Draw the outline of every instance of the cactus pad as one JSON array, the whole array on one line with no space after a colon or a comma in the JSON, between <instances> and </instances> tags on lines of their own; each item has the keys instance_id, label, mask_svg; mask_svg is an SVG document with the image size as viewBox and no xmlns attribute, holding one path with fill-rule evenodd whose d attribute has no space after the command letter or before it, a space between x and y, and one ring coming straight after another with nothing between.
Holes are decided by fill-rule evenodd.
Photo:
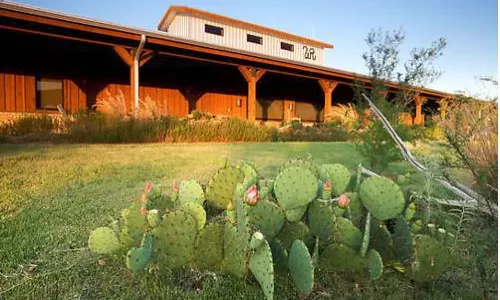
<instances>
[{"instance_id":1,"label":"cactus pad","mask_svg":"<svg viewBox=\"0 0 500 300\"><path fill-rule=\"evenodd\" d=\"M316 197L318 189L317 179L311 171L305 168L296 166L291 166L284 169L278 174L274 183L274 192L278 202L283 209L288 210L298 208L306 205Z\"/></svg>"},{"instance_id":2,"label":"cactus pad","mask_svg":"<svg viewBox=\"0 0 500 300\"><path fill-rule=\"evenodd\" d=\"M309 206L306 205L292 209L285 210L285 216L288 221L292 222L296 222L301 220L308 207Z\"/></svg>"},{"instance_id":3,"label":"cactus pad","mask_svg":"<svg viewBox=\"0 0 500 300\"><path fill-rule=\"evenodd\" d=\"M405 205L405 202L403 194L400 188L394 182L387 178L383 177L370 177L362 182L359 193L362 202L366 209L376 218L380 220L385 220L397 217L403 210Z\"/></svg>"},{"instance_id":4,"label":"cactus pad","mask_svg":"<svg viewBox=\"0 0 500 300\"><path fill-rule=\"evenodd\" d=\"M261 199L256 206L249 208L250 221L252 225L269 239L274 238L280 231L283 226L285 221L285 217L284 213L280 207L273 203L269 201Z\"/></svg>"},{"instance_id":5,"label":"cactus pad","mask_svg":"<svg viewBox=\"0 0 500 300\"><path fill-rule=\"evenodd\" d=\"M393 246L391 235L387 228L383 223L378 220L371 218L369 248L375 249L380 255L385 262L394 258L394 254L392 244Z\"/></svg>"},{"instance_id":6,"label":"cactus pad","mask_svg":"<svg viewBox=\"0 0 500 300\"><path fill-rule=\"evenodd\" d=\"M111 254L119 250L121 246L119 241L115 233L111 228L107 227L100 227L91 232L88 242L88 245L91 250L96 253L103 254Z\"/></svg>"},{"instance_id":7,"label":"cactus pad","mask_svg":"<svg viewBox=\"0 0 500 300\"><path fill-rule=\"evenodd\" d=\"M275 265L275 271L279 270L288 272L288 253L287 251L282 244L278 239L274 239L269 242L271 248L273 259L273 261Z\"/></svg>"},{"instance_id":8,"label":"cactus pad","mask_svg":"<svg viewBox=\"0 0 500 300\"><path fill-rule=\"evenodd\" d=\"M362 223L363 216L367 213L363 206L360 199L359 198L359 194L355 192L351 192L353 193L348 193L347 195L350 200L349 204L349 208L351 213L351 220L355 226L359 227Z\"/></svg>"},{"instance_id":9,"label":"cactus pad","mask_svg":"<svg viewBox=\"0 0 500 300\"><path fill-rule=\"evenodd\" d=\"M181 209L190 214L196 221L197 229L200 230L205 226L206 220L206 212L203 207L199 204L194 202L185 202L181 207Z\"/></svg>"},{"instance_id":10,"label":"cactus pad","mask_svg":"<svg viewBox=\"0 0 500 300\"><path fill-rule=\"evenodd\" d=\"M222 261L223 257L223 248L224 226L220 224L214 223L208 223L199 234L196 240L195 249L195 262L197 266L203 269L214 266L218 264Z\"/></svg>"},{"instance_id":11,"label":"cactus pad","mask_svg":"<svg viewBox=\"0 0 500 300\"><path fill-rule=\"evenodd\" d=\"M218 208L234 210L233 198L235 189L237 184L241 182L244 178L243 173L238 169L234 167L229 167L217 171L210 181L207 187L206 192L207 201L213 205Z\"/></svg>"},{"instance_id":12,"label":"cactus pad","mask_svg":"<svg viewBox=\"0 0 500 300\"><path fill-rule=\"evenodd\" d=\"M307 243L311 237L308 227L302 222L286 222L281 231L277 236L284 248L288 250L292 245L295 240L301 240Z\"/></svg>"},{"instance_id":13,"label":"cactus pad","mask_svg":"<svg viewBox=\"0 0 500 300\"><path fill-rule=\"evenodd\" d=\"M287 168L292 166L297 167L301 167L309 170L316 178L320 178L320 171L316 164L309 160L305 159L297 158L293 158L295 159L291 159L286 162L280 167L279 172L281 172Z\"/></svg>"},{"instance_id":14,"label":"cactus pad","mask_svg":"<svg viewBox=\"0 0 500 300\"><path fill-rule=\"evenodd\" d=\"M144 232L148 229L149 225L146 215L142 215L143 207L144 203L140 202L133 202L131 206L127 209L122 212L123 222L124 220L124 226L120 234L120 242L126 247L135 247L139 246L143 236Z\"/></svg>"},{"instance_id":15,"label":"cactus pad","mask_svg":"<svg viewBox=\"0 0 500 300\"><path fill-rule=\"evenodd\" d=\"M334 239L336 243L340 243L345 245L353 249L358 250L360 249L362 242L362 233L357 227L353 225L351 221L345 218L339 217L336 220L336 228L334 234Z\"/></svg>"},{"instance_id":16,"label":"cactus pad","mask_svg":"<svg viewBox=\"0 0 500 300\"><path fill-rule=\"evenodd\" d=\"M290 250L289 259L289 269L292 277L296 286L300 293L307 295L309 295L312 291L314 283L314 268L312 260L308 249L304 242L300 240L295 240L292 245Z\"/></svg>"},{"instance_id":17,"label":"cactus pad","mask_svg":"<svg viewBox=\"0 0 500 300\"><path fill-rule=\"evenodd\" d=\"M410 267L406 268L406 275L416 282L423 282L435 279L445 271L449 260L449 255L444 246L438 241L427 235L416 235L414 238L414 245L415 249L411 265Z\"/></svg>"},{"instance_id":18,"label":"cactus pad","mask_svg":"<svg viewBox=\"0 0 500 300\"><path fill-rule=\"evenodd\" d=\"M378 279L382 276L383 272L383 263L382 259L380 255L376 250L372 249L370 249L367 253L365 257L366 264L367 264L371 280L376 280Z\"/></svg>"},{"instance_id":19,"label":"cactus pad","mask_svg":"<svg viewBox=\"0 0 500 300\"><path fill-rule=\"evenodd\" d=\"M413 253L413 240L410 228L405 218L400 216L399 218L395 219L394 230L392 237L394 252L396 256L404 265L409 263Z\"/></svg>"},{"instance_id":20,"label":"cactus pad","mask_svg":"<svg viewBox=\"0 0 500 300\"><path fill-rule=\"evenodd\" d=\"M323 203L315 199L309 206L308 213L308 223L310 231L312 235L318 237L322 242L330 240L333 236L335 229L335 222L336 218L330 205L326 203Z\"/></svg>"},{"instance_id":21,"label":"cactus pad","mask_svg":"<svg viewBox=\"0 0 500 300\"><path fill-rule=\"evenodd\" d=\"M152 238L149 233L145 233L140 247L138 248L134 247L128 251L126 258L126 263L127 267L133 271L138 271L144 269L149 261L152 251Z\"/></svg>"},{"instance_id":22,"label":"cactus pad","mask_svg":"<svg viewBox=\"0 0 500 300\"><path fill-rule=\"evenodd\" d=\"M193 202L198 204L202 206L205 200L205 196L202 188L199 183L195 180L189 180L187 181L182 181L179 186L178 196L178 200L181 205L189 202Z\"/></svg>"},{"instance_id":23,"label":"cactus pad","mask_svg":"<svg viewBox=\"0 0 500 300\"><path fill-rule=\"evenodd\" d=\"M160 222L161 221L160 216L158 210L154 209L149 211L148 210L147 218L148 224L152 227L156 227Z\"/></svg>"},{"instance_id":24,"label":"cactus pad","mask_svg":"<svg viewBox=\"0 0 500 300\"><path fill-rule=\"evenodd\" d=\"M351 175L348 169L344 166L340 164L324 164L319 167L324 175L326 173L332 184L332 196L338 196L342 194L346 189L351 179Z\"/></svg>"},{"instance_id":25,"label":"cactus pad","mask_svg":"<svg viewBox=\"0 0 500 300\"><path fill-rule=\"evenodd\" d=\"M248 266L250 270L259 283L264 294L267 300L272 300L274 292L274 272L273 259L271 249L268 243L260 232L256 232L252 237L251 245L257 245L250 255Z\"/></svg>"},{"instance_id":26,"label":"cactus pad","mask_svg":"<svg viewBox=\"0 0 500 300\"><path fill-rule=\"evenodd\" d=\"M194 249L197 233L197 229L196 220L188 213L182 210L174 211L168 212L164 215L160 224L152 231L155 247L155 255L161 265L170 269L174 269L188 264L194 256Z\"/></svg>"},{"instance_id":27,"label":"cactus pad","mask_svg":"<svg viewBox=\"0 0 500 300\"><path fill-rule=\"evenodd\" d=\"M245 259L247 251L249 247L249 240L244 236L239 233L236 227L226 222L224 229L224 258L222 264L222 269L240 278L246 277L246 259Z\"/></svg>"},{"instance_id":28,"label":"cactus pad","mask_svg":"<svg viewBox=\"0 0 500 300\"><path fill-rule=\"evenodd\" d=\"M248 162L244 161L239 161L236 165L237 169L241 170L244 176L243 183L245 187L248 187L254 184L257 184L258 178L258 174L256 169L253 165Z\"/></svg>"},{"instance_id":29,"label":"cactus pad","mask_svg":"<svg viewBox=\"0 0 500 300\"><path fill-rule=\"evenodd\" d=\"M352 272L355 274L365 276L367 273L367 267L364 260L359 256L355 250L344 245L336 243L332 243L326 247L320 255L319 267L328 271L348 272Z\"/></svg>"}]
</instances>

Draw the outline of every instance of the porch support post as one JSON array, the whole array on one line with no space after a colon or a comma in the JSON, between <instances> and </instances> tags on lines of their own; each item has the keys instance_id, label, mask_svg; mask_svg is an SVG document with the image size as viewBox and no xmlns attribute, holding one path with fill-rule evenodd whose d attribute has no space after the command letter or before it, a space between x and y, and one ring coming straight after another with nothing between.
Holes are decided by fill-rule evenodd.
<instances>
[{"instance_id":1,"label":"porch support post","mask_svg":"<svg viewBox=\"0 0 500 300\"><path fill-rule=\"evenodd\" d=\"M425 98L421 97L423 96L417 95L415 98L416 109L416 113L415 117L414 124L423 125L422 114L422 105L425 99Z\"/></svg>"},{"instance_id":2,"label":"porch support post","mask_svg":"<svg viewBox=\"0 0 500 300\"><path fill-rule=\"evenodd\" d=\"M259 80L266 72L266 70L262 69L253 68L244 66L238 66L238 69L247 82L248 86L247 107L247 119L255 122L256 116L256 104L257 90L256 85Z\"/></svg>"},{"instance_id":3,"label":"porch support post","mask_svg":"<svg viewBox=\"0 0 500 300\"><path fill-rule=\"evenodd\" d=\"M448 100L447 98L443 98L439 100L439 108L440 116L441 120L445 120L447 111L448 109Z\"/></svg>"},{"instance_id":4,"label":"porch support post","mask_svg":"<svg viewBox=\"0 0 500 300\"><path fill-rule=\"evenodd\" d=\"M130 101L134 108L134 112L137 112L139 108L139 68L152 58L157 53L153 51L142 51L142 48L145 42L145 38L141 39L141 43L137 49L130 50L130 51L123 47L118 46L114 46L113 49L122 60L129 68L130 80Z\"/></svg>"},{"instance_id":5,"label":"porch support post","mask_svg":"<svg viewBox=\"0 0 500 300\"><path fill-rule=\"evenodd\" d=\"M322 79L318 79L318 81L324 93L324 103L323 118L323 122L326 122L328 116L330 115L331 111L332 94L334 90L337 86L339 82Z\"/></svg>"}]
</instances>

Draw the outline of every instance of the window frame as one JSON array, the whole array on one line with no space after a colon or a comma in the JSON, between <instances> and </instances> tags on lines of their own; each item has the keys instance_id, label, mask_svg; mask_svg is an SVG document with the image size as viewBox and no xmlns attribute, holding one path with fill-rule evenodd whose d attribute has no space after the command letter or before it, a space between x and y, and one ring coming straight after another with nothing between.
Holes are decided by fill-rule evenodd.
<instances>
[{"instance_id":1,"label":"window frame","mask_svg":"<svg viewBox=\"0 0 500 300\"><path fill-rule=\"evenodd\" d=\"M222 27L217 26L209 24L204 24L204 32L210 34L220 36L224 36L224 28Z\"/></svg>"},{"instance_id":2,"label":"window frame","mask_svg":"<svg viewBox=\"0 0 500 300\"><path fill-rule=\"evenodd\" d=\"M280 45L282 50L293 52L294 52L294 45L286 42L281 41L281 44Z\"/></svg>"},{"instance_id":3,"label":"window frame","mask_svg":"<svg viewBox=\"0 0 500 300\"><path fill-rule=\"evenodd\" d=\"M58 110L57 106L60 105L64 108L64 79L55 77L45 76L35 76L35 109L39 111L56 111ZM61 94L61 102L57 104L55 108L52 108L42 107L41 90L39 90L38 85L44 80L55 82L54 81L60 82L61 86L60 92Z\"/></svg>"},{"instance_id":4,"label":"window frame","mask_svg":"<svg viewBox=\"0 0 500 300\"><path fill-rule=\"evenodd\" d=\"M247 42L250 43L261 45L263 44L263 38L264 37L255 35L251 34L248 34L247 32ZM255 40L252 40L253 39Z\"/></svg>"}]
</instances>

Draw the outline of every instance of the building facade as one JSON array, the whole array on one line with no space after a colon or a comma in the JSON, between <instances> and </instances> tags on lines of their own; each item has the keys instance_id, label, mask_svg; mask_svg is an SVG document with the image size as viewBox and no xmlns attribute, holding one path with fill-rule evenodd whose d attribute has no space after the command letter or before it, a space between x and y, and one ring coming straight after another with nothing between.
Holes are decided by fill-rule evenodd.
<instances>
[{"instance_id":1,"label":"building facade","mask_svg":"<svg viewBox=\"0 0 500 300\"><path fill-rule=\"evenodd\" d=\"M369 78L362 75L323 66L323 50L334 47L329 44L191 8L176 6L171 7L160 22L157 30L144 30L9 2L0 2L0 35L3 45L0 49L0 113L44 113L57 112L58 105L70 112L93 108L98 98L122 96L130 110L140 107L140 99L150 99L166 114L184 116L196 109L220 115L228 115L251 120L285 121L296 116L307 122L322 122L334 104L351 102L353 98L352 85L369 84ZM413 122L422 123L422 99L428 99L427 104L436 105L451 95L428 89L419 89ZM396 91L398 87L394 83L386 83L389 90Z\"/></svg>"}]
</instances>

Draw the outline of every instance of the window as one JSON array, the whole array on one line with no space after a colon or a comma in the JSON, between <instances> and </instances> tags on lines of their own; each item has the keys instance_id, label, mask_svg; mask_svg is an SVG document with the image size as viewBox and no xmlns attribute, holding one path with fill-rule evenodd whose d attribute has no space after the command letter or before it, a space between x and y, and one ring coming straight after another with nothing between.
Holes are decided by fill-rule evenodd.
<instances>
[{"instance_id":1,"label":"window","mask_svg":"<svg viewBox=\"0 0 500 300\"><path fill-rule=\"evenodd\" d=\"M259 44L262 44L262 37L257 36L249 34L247 34L247 42Z\"/></svg>"},{"instance_id":2,"label":"window","mask_svg":"<svg viewBox=\"0 0 500 300\"><path fill-rule=\"evenodd\" d=\"M224 31L222 27L213 26L208 24L205 24L205 32L208 33L216 35L223 36Z\"/></svg>"},{"instance_id":3,"label":"window","mask_svg":"<svg viewBox=\"0 0 500 300\"><path fill-rule=\"evenodd\" d=\"M291 44L283 42L281 42L281 49L293 52L294 50L294 46Z\"/></svg>"},{"instance_id":4,"label":"window","mask_svg":"<svg viewBox=\"0 0 500 300\"><path fill-rule=\"evenodd\" d=\"M37 94L36 99L36 105L37 109L57 110L57 105L63 105L63 81L58 79L45 78L37 78L36 85L36 90Z\"/></svg>"}]
</instances>

